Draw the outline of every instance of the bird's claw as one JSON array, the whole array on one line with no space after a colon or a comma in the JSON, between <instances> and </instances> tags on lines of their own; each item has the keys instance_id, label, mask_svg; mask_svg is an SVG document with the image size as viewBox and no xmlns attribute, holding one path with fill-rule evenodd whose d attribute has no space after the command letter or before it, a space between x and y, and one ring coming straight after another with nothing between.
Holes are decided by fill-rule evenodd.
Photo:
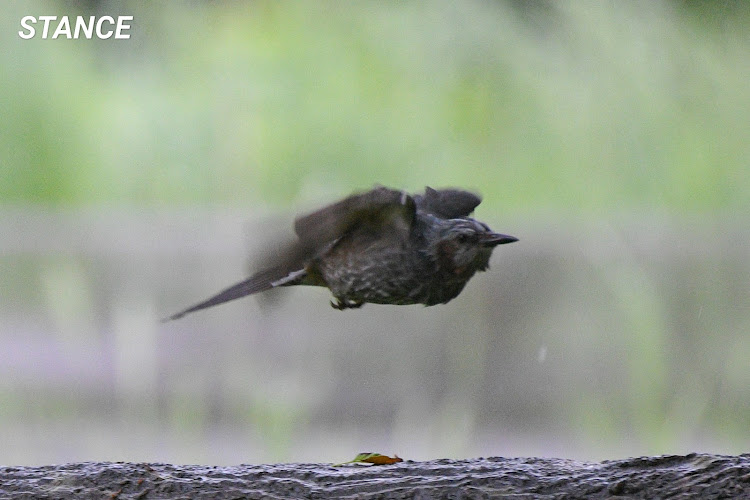
<instances>
[{"instance_id":1,"label":"bird's claw","mask_svg":"<svg viewBox=\"0 0 750 500\"><path fill-rule=\"evenodd\" d=\"M334 309L341 310L350 309L354 309L362 307L363 302L358 302L346 299L342 300L336 297L335 301L331 300L331 305Z\"/></svg>"}]
</instances>

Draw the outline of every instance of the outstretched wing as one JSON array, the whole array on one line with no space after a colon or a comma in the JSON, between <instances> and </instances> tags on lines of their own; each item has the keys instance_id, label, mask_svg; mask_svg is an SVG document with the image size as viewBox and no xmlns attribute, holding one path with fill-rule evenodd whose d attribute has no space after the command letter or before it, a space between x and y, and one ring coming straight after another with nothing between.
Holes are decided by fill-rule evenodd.
<instances>
[{"instance_id":1,"label":"outstretched wing","mask_svg":"<svg viewBox=\"0 0 750 500\"><path fill-rule=\"evenodd\" d=\"M302 246L308 248L319 248L338 239L356 229L370 227L375 230L390 226L394 231L408 233L415 216L416 206L414 198L405 192L382 187L376 187L370 191L350 196L338 202L296 219L294 227Z\"/></svg>"},{"instance_id":2,"label":"outstretched wing","mask_svg":"<svg viewBox=\"0 0 750 500\"><path fill-rule=\"evenodd\" d=\"M419 195L413 196L418 210L430 213L441 218L449 219L465 217L472 213L476 207L481 203L481 197L471 192L455 189L448 189L436 190L426 186L424 195Z\"/></svg>"}]
</instances>

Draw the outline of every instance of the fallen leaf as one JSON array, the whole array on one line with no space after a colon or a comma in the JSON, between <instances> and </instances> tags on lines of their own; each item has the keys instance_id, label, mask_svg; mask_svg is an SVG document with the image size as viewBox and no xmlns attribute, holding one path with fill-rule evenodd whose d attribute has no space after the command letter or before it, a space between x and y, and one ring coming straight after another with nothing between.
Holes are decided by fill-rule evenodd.
<instances>
[{"instance_id":1,"label":"fallen leaf","mask_svg":"<svg viewBox=\"0 0 750 500\"><path fill-rule=\"evenodd\" d=\"M377 453L369 452L364 452L358 454L353 460L333 465L336 466L341 466L349 464L365 463L375 465L388 465L404 461L396 455L391 457Z\"/></svg>"}]
</instances>

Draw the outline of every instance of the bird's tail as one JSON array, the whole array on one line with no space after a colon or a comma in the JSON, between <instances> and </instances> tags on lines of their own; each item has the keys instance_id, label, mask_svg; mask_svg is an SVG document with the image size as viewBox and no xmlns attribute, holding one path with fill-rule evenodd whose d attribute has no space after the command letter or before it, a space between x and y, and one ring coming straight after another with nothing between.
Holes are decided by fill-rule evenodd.
<instances>
[{"instance_id":1,"label":"bird's tail","mask_svg":"<svg viewBox=\"0 0 750 500\"><path fill-rule=\"evenodd\" d=\"M272 269L258 273L243 281L229 287L210 298L162 320L164 322L178 319L190 313L240 298L249 295L268 290L275 287L285 285L290 285L304 277L307 272L303 269L281 276L278 269Z\"/></svg>"}]
</instances>

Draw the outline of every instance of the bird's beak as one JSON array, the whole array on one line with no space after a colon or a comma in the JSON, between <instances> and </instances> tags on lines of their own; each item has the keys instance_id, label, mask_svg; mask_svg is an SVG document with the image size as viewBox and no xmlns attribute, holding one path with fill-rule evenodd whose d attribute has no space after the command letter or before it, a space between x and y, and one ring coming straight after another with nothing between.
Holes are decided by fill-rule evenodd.
<instances>
[{"instance_id":1,"label":"bird's beak","mask_svg":"<svg viewBox=\"0 0 750 500\"><path fill-rule=\"evenodd\" d=\"M493 247L497 245L510 243L518 241L518 238L508 235L501 234L492 232L484 233L480 238L480 244L489 247Z\"/></svg>"}]
</instances>

